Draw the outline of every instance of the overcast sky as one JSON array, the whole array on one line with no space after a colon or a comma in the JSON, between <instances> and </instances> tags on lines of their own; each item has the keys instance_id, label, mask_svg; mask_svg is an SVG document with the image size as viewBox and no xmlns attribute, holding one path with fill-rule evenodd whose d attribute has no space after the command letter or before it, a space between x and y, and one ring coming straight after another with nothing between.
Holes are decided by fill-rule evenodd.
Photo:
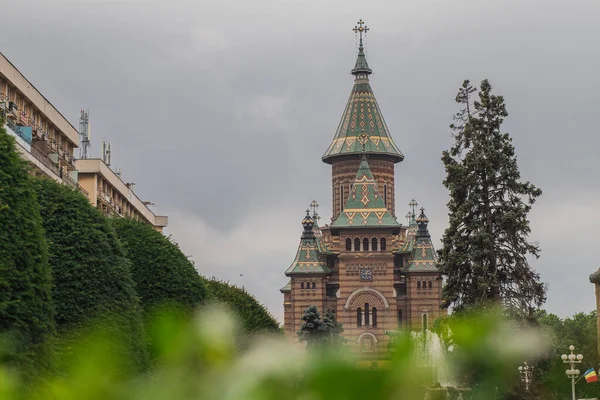
<instances>
[{"instance_id":1,"label":"overcast sky","mask_svg":"<svg viewBox=\"0 0 600 400\"><path fill-rule=\"evenodd\" d=\"M452 143L448 126L457 108L453 97L464 78L477 82L489 77L495 92L505 97L509 115L503 127L513 136L523 177L544 190L531 213L532 240L540 243L543 257L531 263L549 286L547 309L562 316L595 309L594 290L587 277L600 266L595 250L600 238L600 134L600 56L598 48L600 4L599 0L413 0L409 1L191 0L18 0L1 9L0 51L77 127L80 107L89 108L92 128L92 156L99 156L101 140L111 141L113 166L122 169L125 181L134 182L141 197L157 204L155 212L170 215L168 232L194 260L200 273L245 286L279 318L283 315L281 288L287 281L284 273L296 254L304 210L313 198L319 201L324 223L331 217L330 167L319 160L332 138L351 89L357 42L351 28L362 17L370 28L366 53L373 72L371 83L394 140L406 157L396 168L396 213L403 217L413 196L426 209L436 246L447 223L447 192L441 183L445 175L439 156Z\"/></svg>"}]
</instances>

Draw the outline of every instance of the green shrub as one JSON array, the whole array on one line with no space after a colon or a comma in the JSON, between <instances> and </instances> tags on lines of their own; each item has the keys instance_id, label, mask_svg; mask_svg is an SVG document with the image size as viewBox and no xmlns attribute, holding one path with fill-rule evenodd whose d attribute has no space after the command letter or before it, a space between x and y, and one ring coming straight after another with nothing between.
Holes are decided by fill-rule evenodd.
<instances>
[{"instance_id":1,"label":"green shrub","mask_svg":"<svg viewBox=\"0 0 600 400\"><path fill-rule=\"evenodd\" d=\"M68 187L46 179L39 179L37 183L42 216L47 240L49 244L50 263L54 279L52 294L56 309L56 326L61 338L66 340L94 321L102 325L106 330L108 335L114 335L114 340L123 346L122 351L129 355L130 367L134 369L144 369L147 364L146 338L141 317L141 309L131 274L129 263L110 223L82 194ZM70 344L63 343L63 349Z\"/></svg>"},{"instance_id":2,"label":"green shrub","mask_svg":"<svg viewBox=\"0 0 600 400\"><path fill-rule=\"evenodd\" d=\"M274 332L280 330L279 324L263 305L261 304L251 295L244 289L213 278L206 281L212 299L225 304L236 314L242 324L245 331L249 333L264 331L270 331Z\"/></svg>"},{"instance_id":3,"label":"green shrub","mask_svg":"<svg viewBox=\"0 0 600 400\"><path fill-rule=\"evenodd\" d=\"M191 261L183 254L176 243L151 227L149 224L129 219L112 219L112 223L132 265L132 273L136 288L146 313L152 312L158 306L176 307L187 311L191 311L198 307L205 299L207 290L204 281L199 275Z\"/></svg>"},{"instance_id":4,"label":"green shrub","mask_svg":"<svg viewBox=\"0 0 600 400\"><path fill-rule=\"evenodd\" d=\"M4 131L4 122L0 118L0 332L10 339L11 350L2 355L21 367L21 371L27 374L48 366L49 357L45 343L54 331L54 311L51 299L51 275L48 263L48 253L34 185L28 173L27 163L16 153L14 139Z\"/></svg>"}]
</instances>

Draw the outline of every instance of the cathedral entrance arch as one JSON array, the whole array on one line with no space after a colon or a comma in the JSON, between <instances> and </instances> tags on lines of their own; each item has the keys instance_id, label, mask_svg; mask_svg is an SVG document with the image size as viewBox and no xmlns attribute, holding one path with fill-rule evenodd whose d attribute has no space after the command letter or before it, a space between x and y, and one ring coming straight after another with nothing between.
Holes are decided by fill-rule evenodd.
<instances>
[{"instance_id":1,"label":"cathedral entrance arch","mask_svg":"<svg viewBox=\"0 0 600 400\"><path fill-rule=\"evenodd\" d=\"M389 304L386 299L381 292L371 288L362 288L357 290L350 295L346 301L344 309L349 310L355 309L358 307L363 307L364 304L369 304L373 307L380 309L389 309Z\"/></svg>"}]
</instances>

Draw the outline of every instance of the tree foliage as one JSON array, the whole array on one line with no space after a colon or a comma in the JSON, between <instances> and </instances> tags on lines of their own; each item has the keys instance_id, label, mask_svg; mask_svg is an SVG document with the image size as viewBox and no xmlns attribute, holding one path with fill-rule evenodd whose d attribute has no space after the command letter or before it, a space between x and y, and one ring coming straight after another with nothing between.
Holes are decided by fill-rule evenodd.
<instances>
[{"instance_id":1,"label":"tree foliage","mask_svg":"<svg viewBox=\"0 0 600 400\"><path fill-rule=\"evenodd\" d=\"M326 344L342 344L344 341L340 334L344 331L342 324L337 321L335 309L328 309L322 318L316 306L312 305L305 309L301 319L303 322L297 334L300 340L306 342L309 348Z\"/></svg>"},{"instance_id":2,"label":"tree foliage","mask_svg":"<svg viewBox=\"0 0 600 400\"><path fill-rule=\"evenodd\" d=\"M244 289L213 278L206 281L210 294L210 298L227 305L233 310L241 322L245 331L249 333L262 332L260 331L280 332L279 324L263 305L258 302L255 298Z\"/></svg>"},{"instance_id":3,"label":"tree foliage","mask_svg":"<svg viewBox=\"0 0 600 400\"><path fill-rule=\"evenodd\" d=\"M181 251L178 245L146 223L129 219L111 219L111 221L131 263L131 268L137 291L147 315L155 310L157 306L177 307L186 311L191 311L198 307L205 300L207 293L205 282L200 276L192 263Z\"/></svg>"},{"instance_id":4,"label":"tree foliage","mask_svg":"<svg viewBox=\"0 0 600 400\"><path fill-rule=\"evenodd\" d=\"M522 182L511 137L501 131L501 125L507 113L503 97L492 93L492 88L487 80L482 81L478 97L474 99L476 90L467 79L459 90L456 101L462 108L454 117L455 123L450 126L454 133L455 144L441 156L447 175L443 183L450 193L449 210L449 226L443 235L443 246L439 252L439 266L446 279L443 295L446 307L452 305L458 311L476 305L502 304L507 311L528 315L545 301L546 288L540 281L539 275L529 266L527 255L539 256L539 246L528 241L530 227L527 217L532 205L542 191L528 182Z\"/></svg>"},{"instance_id":5,"label":"tree foliage","mask_svg":"<svg viewBox=\"0 0 600 400\"><path fill-rule=\"evenodd\" d=\"M0 333L7 335L12 339L13 350L9 358L28 373L34 373L34 368L47 366L49 357L45 343L54 331L54 310L51 298L51 275L48 263L48 251L45 239L34 185L28 173L27 165L16 151L14 139L5 132L3 121L0 117Z\"/></svg>"},{"instance_id":6,"label":"tree foliage","mask_svg":"<svg viewBox=\"0 0 600 400\"><path fill-rule=\"evenodd\" d=\"M128 354L133 368L145 368L147 362L146 339L141 317L141 309L128 261L113 229L108 220L80 193L68 187L46 179L39 179L37 183L41 212L48 242L54 285L52 293L56 308L56 322L58 332L65 337L95 322L107 330L108 334L125 336L118 341L124 345L123 351Z\"/></svg>"}]
</instances>

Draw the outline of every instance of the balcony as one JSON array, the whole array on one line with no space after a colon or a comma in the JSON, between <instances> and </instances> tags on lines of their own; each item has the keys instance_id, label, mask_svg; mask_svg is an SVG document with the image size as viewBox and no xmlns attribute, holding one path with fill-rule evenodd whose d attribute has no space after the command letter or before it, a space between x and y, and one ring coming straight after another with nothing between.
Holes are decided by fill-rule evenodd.
<instances>
[{"instance_id":1,"label":"balcony","mask_svg":"<svg viewBox=\"0 0 600 400\"><path fill-rule=\"evenodd\" d=\"M55 163L41 150L37 147L32 145L31 150L31 154L45 166L53 172L54 172L56 176L61 176L61 174L58 167L56 163Z\"/></svg>"}]
</instances>

